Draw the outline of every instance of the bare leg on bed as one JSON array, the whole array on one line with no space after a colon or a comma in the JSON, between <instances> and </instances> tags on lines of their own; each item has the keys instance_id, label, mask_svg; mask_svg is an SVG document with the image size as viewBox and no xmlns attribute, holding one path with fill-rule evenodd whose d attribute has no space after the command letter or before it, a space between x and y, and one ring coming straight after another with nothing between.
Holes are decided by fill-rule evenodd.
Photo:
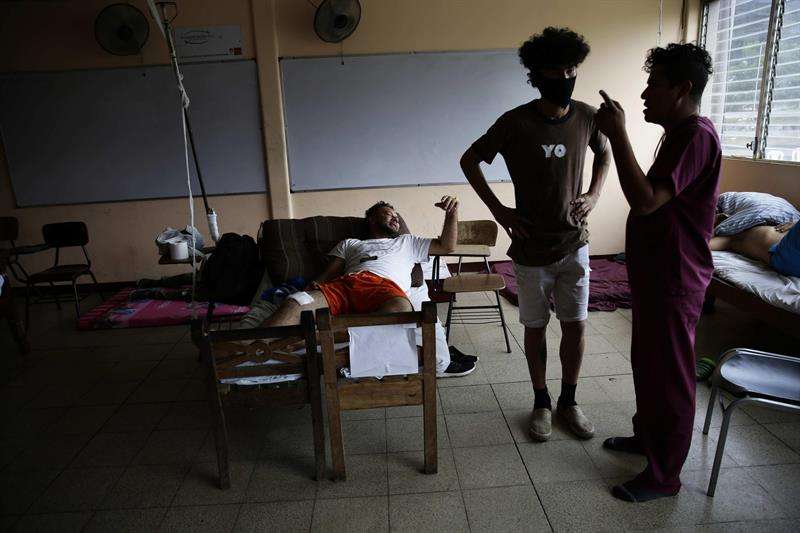
<instances>
[{"instance_id":1,"label":"bare leg on bed","mask_svg":"<svg viewBox=\"0 0 800 533\"><path fill-rule=\"evenodd\" d=\"M262 327L290 325L299 324L301 311L310 310L314 311L329 306L322 292L318 290L306 291L314 300L313 302L305 305L301 305L296 301L288 297L269 318L263 322ZM403 297L396 297L386 301L374 312L383 313L408 312L413 311L413 307L408 299Z\"/></svg>"},{"instance_id":2,"label":"bare leg on bed","mask_svg":"<svg viewBox=\"0 0 800 533\"><path fill-rule=\"evenodd\" d=\"M294 299L287 298L269 318L263 322L262 327L293 325L299 324L301 312L307 310L313 311L328 306L327 302L322 292L318 290L306 291L313 299L312 303L301 305Z\"/></svg>"}]
</instances>

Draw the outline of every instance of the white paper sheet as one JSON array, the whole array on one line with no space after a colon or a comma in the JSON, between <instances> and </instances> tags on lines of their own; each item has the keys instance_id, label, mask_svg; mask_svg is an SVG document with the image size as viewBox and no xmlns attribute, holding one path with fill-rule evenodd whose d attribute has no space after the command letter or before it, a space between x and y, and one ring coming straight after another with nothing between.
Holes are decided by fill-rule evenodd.
<instances>
[{"instance_id":1,"label":"white paper sheet","mask_svg":"<svg viewBox=\"0 0 800 533\"><path fill-rule=\"evenodd\" d=\"M419 365L414 326L408 327L404 325L390 325L388 326L372 326L349 328L350 346L350 371L352 377L382 377L390 375L417 374Z\"/></svg>"}]
</instances>

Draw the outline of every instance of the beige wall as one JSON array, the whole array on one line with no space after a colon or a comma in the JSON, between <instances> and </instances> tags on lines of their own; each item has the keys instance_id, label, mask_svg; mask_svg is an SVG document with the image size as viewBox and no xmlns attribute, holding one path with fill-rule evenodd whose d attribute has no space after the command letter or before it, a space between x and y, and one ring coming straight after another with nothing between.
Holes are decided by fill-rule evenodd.
<instances>
[{"instance_id":1,"label":"beige wall","mask_svg":"<svg viewBox=\"0 0 800 533\"><path fill-rule=\"evenodd\" d=\"M800 165L795 163L761 162L737 158L726 158L723 162L720 191L755 191L768 193L785 198L800 209Z\"/></svg>"},{"instance_id":2,"label":"beige wall","mask_svg":"<svg viewBox=\"0 0 800 533\"><path fill-rule=\"evenodd\" d=\"M550 0L366 0L359 30L343 44L344 54L515 48L527 37L547 25L567 25L585 34L594 50L580 70L575 98L598 104L597 89L604 88L628 110L628 123L636 152L643 166L649 165L660 130L643 122L639 97L646 78L640 67L646 50L656 43L658 1L637 0L580 0L555 2ZM416 233L436 235L442 216L431 204L444 193L457 194L462 203L462 218L484 218L490 215L467 185L376 189L292 194L288 187L277 58L281 56L336 55L341 47L320 42L312 31L313 8L305 0L182 0L178 25L238 24L242 27L245 57L255 57L258 61L270 195L216 196L211 203L219 210L222 230L255 234L259 221L271 215L302 217L318 214L358 214L373 201L387 198L401 209ZM4 158L0 149L0 212L21 218L22 242L37 242L42 223L60 220L86 220L92 237L91 249L101 281L116 281L168 274L177 271L157 266L153 237L164 225L186 225L188 210L185 200L156 200L38 208L16 209ZM97 12L111 0L58 2L16 2L0 4L0 50L12 52L0 55L0 71L98 68L166 63L164 45L154 32L140 55L119 59L104 53L94 42L92 24ZM627 208L612 169L602 198L590 220L593 254L614 253L623 249L623 229ZM664 41L678 40L681 0L665 0ZM493 186L503 201L513 204L513 191L508 183ZM494 258L503 258L508 239L503 235ZM131 2L145 10L143 0Z\"/></svg>"}]
</instances>

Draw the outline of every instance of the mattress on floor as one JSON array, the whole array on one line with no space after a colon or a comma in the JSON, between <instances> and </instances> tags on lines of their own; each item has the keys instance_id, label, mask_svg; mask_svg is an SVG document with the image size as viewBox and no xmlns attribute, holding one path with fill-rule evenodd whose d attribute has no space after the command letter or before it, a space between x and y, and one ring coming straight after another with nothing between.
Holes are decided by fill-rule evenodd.
<instances>
[{"instance_id":1,"label":"mattress on floor","mask_svg":"<svg viewBox=\"0 0 800 533\"><path fill-rule=\"evenodd\" d=\"M719 251L712 252L716 276L737 287L756 295L764 301L772 305L795 313L800 314L800 278L781 275L761 262L752 260L733 252Z\"/></svg>"}]
</instances>

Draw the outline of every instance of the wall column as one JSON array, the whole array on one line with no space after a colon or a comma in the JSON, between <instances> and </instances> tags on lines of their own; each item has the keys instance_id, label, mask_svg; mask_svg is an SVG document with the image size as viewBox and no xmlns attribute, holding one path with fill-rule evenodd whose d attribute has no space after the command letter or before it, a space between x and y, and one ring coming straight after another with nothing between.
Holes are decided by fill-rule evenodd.
<instances>
[{"instance_id":1,"label":"wall column","mask_svg":"<svg viewBox=\"0 0 800 533\"><path fill-rule=\"evenodd\" d=\"M282 107L282 91L278 58L278 33L275 0L252 0L251 4L256 58L257 62L263 133L266 158L267 177L269 191L268 195L271 218L292 218L293 213L286 150L286 143Z\"/></svg>"}]
</instances>

